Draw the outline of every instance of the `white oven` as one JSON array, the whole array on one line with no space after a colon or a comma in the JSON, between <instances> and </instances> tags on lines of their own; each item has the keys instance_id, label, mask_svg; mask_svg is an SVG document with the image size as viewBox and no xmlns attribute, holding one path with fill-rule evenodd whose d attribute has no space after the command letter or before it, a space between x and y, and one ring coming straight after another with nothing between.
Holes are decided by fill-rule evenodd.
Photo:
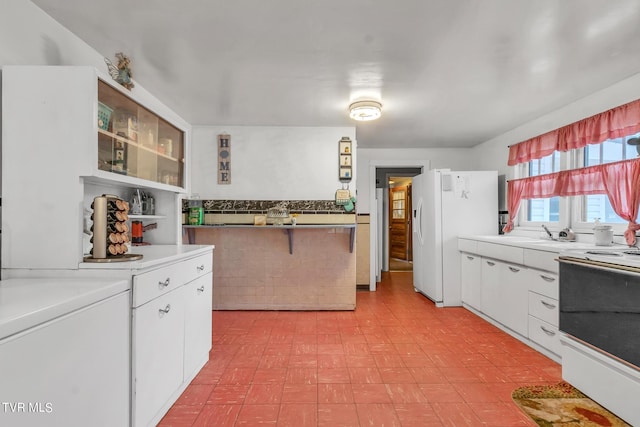
<instances>
[{"instance_id":1,"label":"white oven","mask_svg":"<svg viewBox=\"0 0 640 427\"><path fill-rule=\"evenodd\" d=\"M637 406L640 393L640 251L625 249L612 250L568 251L560 254L560 293L559 297L560 313L559 327L561 332L563 378L608 409L632 425L640 425L640 411Z\"/></svg>"}]
</instances>

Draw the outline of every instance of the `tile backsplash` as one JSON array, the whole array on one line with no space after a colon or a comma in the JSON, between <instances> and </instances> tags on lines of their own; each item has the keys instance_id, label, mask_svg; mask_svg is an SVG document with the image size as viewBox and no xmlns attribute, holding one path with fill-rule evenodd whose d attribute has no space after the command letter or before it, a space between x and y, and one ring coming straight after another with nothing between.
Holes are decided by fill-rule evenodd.
<instances>
[{"instance_id":1,"label":"tile backsplash","mask_svg":"<svg viewBox=\"0 0 640 427\"><path fill-rule=\"evenodd\" d=\"M277 200L219 200L203 199L202 202L205 214L267 214L268 209L274 207L279 207L286 208L290 213L305 214L352 214L353 212L346 212L343 206L337 206L334 200L291 200L287 201ZM190 200L183 200L182 211L187 214Z\"/></svg>"}]
</instances>

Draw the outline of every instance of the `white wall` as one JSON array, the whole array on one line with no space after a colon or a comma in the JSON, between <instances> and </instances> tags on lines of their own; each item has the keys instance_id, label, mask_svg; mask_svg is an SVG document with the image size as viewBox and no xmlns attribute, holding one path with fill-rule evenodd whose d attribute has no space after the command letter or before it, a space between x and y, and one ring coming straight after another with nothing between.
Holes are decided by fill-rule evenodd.
<instances>
[{"instance_id":1,"label":"white wall","mask_svg":"<svg viewBox=\"0 0 640 427\"><path fill-rule=\"evenodd\" d=\"M357 159L358 163L357 170L358 181L357 190L357 209L358 213L370 213L375 210L375 206L370 206L370 192L371 188L370 165L372 160L401 161L403 165L408 161L429 161L431 168L448 168L454 170L469 170L474 169L474 162L471 154L473 150L465 148L445 148L403 149L398 150L394 149L365 149L359 148L357 152Z\"/></svg>"},{"instance_id":2,"label":"white wall","mask_svg":"<svg viewBox=\"0 0 640 427\"><path fill-rule=\"evenodd\" d=\"M513 168L507 166L508 154L508 146L542 134L640 98L640 73L618 83L556 110L546 114L535 120L522 125L506 133L474 147L470 156L474 161L473 168L480 170L498 170L500 174L505 174L508 179L513 177Z\"/></svg>"},{"instance_id":3,"label":"white wall","mask_svg":"<svg viewBox=\"0 0 640 427\"><path fill-rule=\"evenodd\" d=\"M0 67L6 65L92 65L105 71L104 57L60 24L30 2L25 0L1 0L0 5L0 41Z\"/></svg>"},{"instance_id":4,"label":"white wall","mask_svg":"<svg viewBox=\"0 0 640 427\"><path fill-rule=\"evenodd\" d=\"M332 200L341 184L338 178L339 166L338 143L342 137L349 137L355 150L355 127L295 127L233 126L218 127L212 126L194 126L192 136L192 157L191 188L193 193L204 199L265 200ZM217 185L217 135L223 133L231 135L231 184ZM354 157L353 171L354 175L350 188L355 189L357 176L356 171L357 163Z\"/></svg>"}]
</instances>

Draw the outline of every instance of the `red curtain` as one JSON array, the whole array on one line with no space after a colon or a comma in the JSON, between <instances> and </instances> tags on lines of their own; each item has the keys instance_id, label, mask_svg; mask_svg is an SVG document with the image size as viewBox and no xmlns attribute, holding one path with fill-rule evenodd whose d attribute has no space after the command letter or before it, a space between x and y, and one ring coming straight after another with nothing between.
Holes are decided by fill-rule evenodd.
<instances>
[{"instance_id":1,"label":"red curtain","mask_svg":"<svg viewBox=\"0 0 640 427\"><path fill-rule=\"evenodd\" d=\"M610 139L632 135L640 132L640 99L590 117L525 141L510 146L508 164L510 166L547 156L554 151L565 151L583 147L589 144L598 144Z\"/></svg>"},{"instance_id":2,"label":"red curtain","mask_svg":"<svg viewBox=\"0 0 640 427\"><path fill-rule=\"evenodd\" d=\"M581 195L602 194L607 194L613 208L617 215L630 222L625 234L625 239L630 246L636 243L635 232L640 229L637 220L640 202L640 159L633 159L600 165L509 181L508 186L508 207L510 215L509 221L504 228L505 233L513 229L513 222L518 212L521 200L526 199Z\"/></svg>"}]
</instances>

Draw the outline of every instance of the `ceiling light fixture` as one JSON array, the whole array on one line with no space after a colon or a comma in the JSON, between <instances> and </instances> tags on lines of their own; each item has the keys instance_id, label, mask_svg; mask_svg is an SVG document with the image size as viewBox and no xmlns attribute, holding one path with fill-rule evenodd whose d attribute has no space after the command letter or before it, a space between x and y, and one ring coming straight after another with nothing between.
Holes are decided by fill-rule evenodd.
<instances>
[{"instance_id":1,"label":"ceiling light fixture","mask_svg":"<svg viewBox=\"0 0 640 427\"><path fill-rule=\"evenodd\" d=\"M380 102L372 100L364 100L353 102L349 107L350 117L355 120L362 121L368 121L377 119L381 116L382 112L382 105Z\"/></svg>"}]
</instances>

